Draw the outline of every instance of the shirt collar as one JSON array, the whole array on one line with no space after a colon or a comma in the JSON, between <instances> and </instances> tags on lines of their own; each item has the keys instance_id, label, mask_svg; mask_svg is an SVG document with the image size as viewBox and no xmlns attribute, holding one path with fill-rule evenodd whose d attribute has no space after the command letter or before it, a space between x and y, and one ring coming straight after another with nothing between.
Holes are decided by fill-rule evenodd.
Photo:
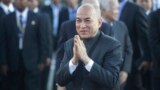
<instances>
[{"instance_id":1,"label":"shirt collar","mask_svg":"<svg viewBox=\"0 0 160 90\"><path fill-rule=\"evenodd\" d=\"M14 8L11 2L8 6L6 5L2 2L0 2L0 5L6 14L9 14L9 11L12 12L14 11Z\"/></svg>"},{"instance_id":2,"label":"shirt collar","mask_svg":"<svg viewBox=\"0 0 160 90\"><path fill-rule=\"evenodd\" d=\"M26 8L21 12L17 10L16 11L16 15L19 20L19 16L22 15L23 19L23 21L26 21L27 19L27 17L29 9L27 8Z\"/></svg>"},{"instance_id":3,"label":"shirt collar","mask_svg":"<svg viewBox=\"0 0 160 90\"><path fill-rule=\"evenodd\" d=\"M38 13L39 9L38 7L34 9L33 10L34 13Z\"/></svg>"},{"instance_id":4,"label":"shirt collar","mask_svg":"<svg viewBox=\"0 0 160 90\"><path fill-rule=\"evenodd\" d=\"M149 15L151 11L149 9L147 12L146 10L146 15Z\"/></svg>"}]
</instances>

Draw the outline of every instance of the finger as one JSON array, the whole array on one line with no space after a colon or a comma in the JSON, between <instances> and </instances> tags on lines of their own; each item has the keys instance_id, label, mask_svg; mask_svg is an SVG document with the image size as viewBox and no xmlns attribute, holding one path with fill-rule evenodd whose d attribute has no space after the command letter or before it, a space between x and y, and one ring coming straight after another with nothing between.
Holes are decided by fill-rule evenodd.
<instances>
[{"instance_id":1,"label":"finger","mask_svg":"<svg viewBox=\"0 0 160 90\"><path fill-rule=\"evenodd\" d=\"M81 46L81 43L79 39L79 36L77 35L75 35L75 40L79 46L80 44Z\"/></svg>"},{"instance_id":2,"label":"finger","mask_svg":"<svg viewBox=\"0 0 160 90\"><path fill-rule=\"evenodd\" d=\"M78 36L80 35L75 36L77 37L78 42L80 46L82 46L80 37Z\"/></svg>"},{"instance_id":3,"label":"finger","mask_svg":"<svg viewBox=\"0 0 160 90\"><path fill-rule=\"evenodd\" d=\"M85 47L83 40L81 40L82 46Z\"/></svg>"}]
</instances>

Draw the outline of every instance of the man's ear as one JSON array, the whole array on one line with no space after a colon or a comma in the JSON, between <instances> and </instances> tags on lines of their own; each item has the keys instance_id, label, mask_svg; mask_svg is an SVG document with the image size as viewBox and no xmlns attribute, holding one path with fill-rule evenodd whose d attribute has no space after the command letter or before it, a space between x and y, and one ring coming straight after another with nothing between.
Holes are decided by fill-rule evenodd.
<instances>
[{"instance_id":1,"label":"man's ear","mask_svg":"<svg viewBox=\"0 0 160 90\"><path fill-rule=\"evenodd\" d=\"M102 19L101 17L98 21L99 27L98 25L99 29L102 25Z\"/></svg>"}]
</instances>

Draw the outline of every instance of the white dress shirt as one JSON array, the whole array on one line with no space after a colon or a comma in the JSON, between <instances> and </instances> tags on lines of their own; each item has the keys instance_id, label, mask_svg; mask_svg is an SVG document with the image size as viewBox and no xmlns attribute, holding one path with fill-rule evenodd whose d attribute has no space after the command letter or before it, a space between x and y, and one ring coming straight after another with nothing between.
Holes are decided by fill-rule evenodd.
<instances>
[{"instance_id":1,"label":"white dress shirt","mask_svg":"<svg viewBox=\"0 0 160 90\"><path fill-rule=\"evenodd\" d=\"M76 65L72 63L72 60L70 60L69 63L69 70L70 74L74 74L73 73L76 69L78 65L79 64ZM94 63L93 59L92 61L91 59L86 66L85 64L85 68L89 73Z\"/></svg>"},{"instance_id":2,"label":"white dress shirt","mask_svg":"<svg viewBox=\"0 0 160 90\"><path fill-rule=\"evenodd\" d=\"M59 18L59 14L61 7L60 3L59 5L52 4L51 6L53 14L53 33L56 37L57 35L58 28Z\"/></svg>"},{"instance_id":3,"label":"white dress shirt","mask_svg":"<svg viewBox=\"0 0 160 90\"><path fill-rule=\"evenodd\" d=\"M22 17L22 27L25 31L25 28L27 23L28 13L28 8L27 8L21 12L17 10L16 9L16 14L17 26L18 24L18 19L20 22L20 14ZM19 35L19 49L22 50L23 48L23 44L24 32L20 33L19 33L18 37ZM19 27L19 29L20 29L20 28Z\"/></svg>"}]
</instances>

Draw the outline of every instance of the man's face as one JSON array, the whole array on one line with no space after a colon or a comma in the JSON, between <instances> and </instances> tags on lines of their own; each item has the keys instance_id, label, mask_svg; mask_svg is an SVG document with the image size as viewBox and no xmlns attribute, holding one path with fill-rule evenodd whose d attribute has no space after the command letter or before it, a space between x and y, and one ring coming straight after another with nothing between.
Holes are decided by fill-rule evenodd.
<instances>
[{"instance_id":1,"label":"man's face","mask_svg":"<svg viewBox=\"0 0 160 90\"><path fill-rule=\"evenodd\" d=\"M52 0L55 4L59 4L61 1L62 0Z\"/></svg>"},{"instance_id":2,"label":"man's face","mask_svg":"<svg viewBox=\"0 0 160 90\"><path fill-rule=\"evenodd\" d=\"M34 8L38 7L39 3L39 1L37 0L28 0L28 5L31 10L36 9Z\"/></svg>"},{"instance_id":3,"label":"man's face","mask_svg":"<svg viewBox=\"0 0 160 90\"><path fill-rule=\"evenodd\" d=\"M119 11L118 12L118 8L119 4L117 0L114 0L113 2L112 0L110 4L112 4L106 8L102 13L104 17L111 21L115 21L117 19Z\"/></svg>"},{"instance_id":4,"label":"man's face","mask_svg":"<svg viewBox=\"0 0 160 90\"><path fill-rule=\"evenodd\" d=\"M136 3L142 7L147 11L151 9L152 7L152 0L137 0Z\"/></svg>"},{"instance_id":5,"label":"man's face","mask_svg":"<svg viewBox=\"0 0 160 90\"><path fill-rule=\"evenodd\" d=\"M12 1L10 0L2 0L2 1L4 4L8 4ZM0 0L0 1L1 1L1 0Z\"/></svg>"},{"instance_id":6,"label":"man's face","mask_svg":"<svg viewBox=\"0 0 160 90\"><path fill-rule=\"evenodd\" d=\"M67 4L73 7L78 4L78 0L67 0Z\"/></svg>"},{"instance_id":7,"label":"man's face","mask_svg":"<svg viewBox=\"0 0 160 90\"><path fill-rule=\"evenodd\" d=\"M21 10L25 9L28 5L28 0L15 0L15 4L17 9Z\"/></svg>"},{"instance_id":8,"label":"man's face","mask_svg":"<svg viewBox=\"0 0 160 90\"><path fill-rule=\"evenodd\" d=\"M79 34L82 39L91 38L89 37L94 37L96 34L98 30L101 25L102 22L100 18L98 18L98 17L95 12L95 11L88 8L83 8L79 10L78 11L76 17L76 30L78 34Z\"/></svg>"}]
</instances>

